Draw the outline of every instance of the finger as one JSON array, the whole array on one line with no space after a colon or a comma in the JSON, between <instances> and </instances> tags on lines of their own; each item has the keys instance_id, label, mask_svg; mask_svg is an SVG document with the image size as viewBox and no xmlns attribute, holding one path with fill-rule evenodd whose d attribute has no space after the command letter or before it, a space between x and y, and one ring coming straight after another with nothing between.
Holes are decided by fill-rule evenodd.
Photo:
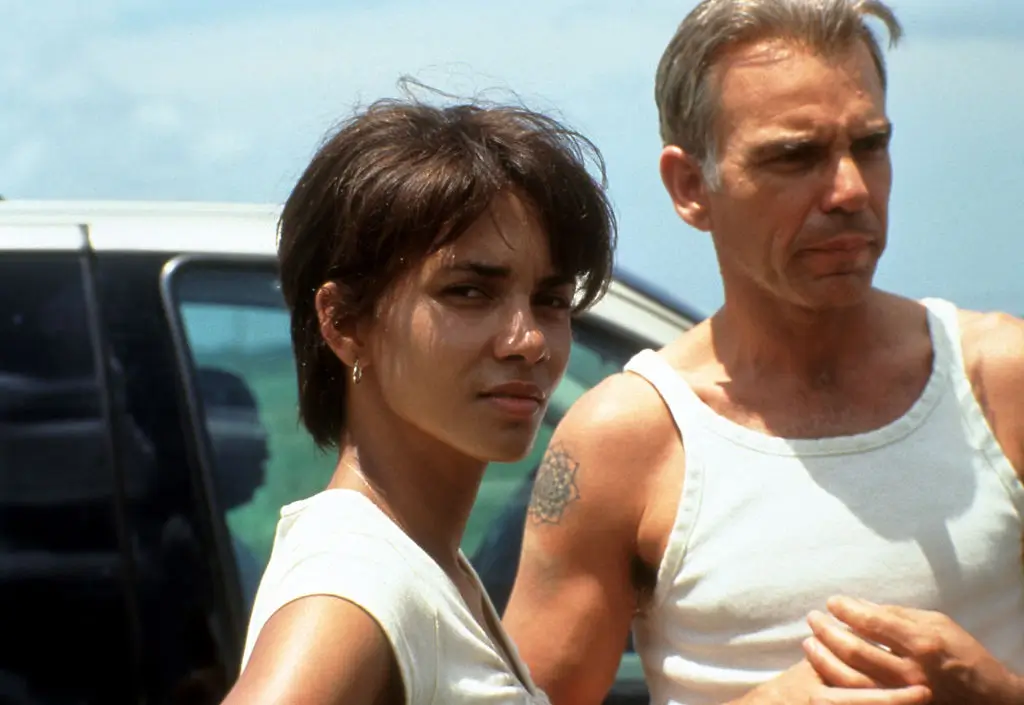
<instances>
[{"instance_id":1,"label":"finger","mask_svg":"<svg viewBox=\"0 0 1024 705\"><path fill-rule=\"evenodd\" d=\"M913 686L905 688L884 690L872 689L868 690L827 688L810 699L812 705L926 705L932 702L932 693L928 688L921 686Z\"/></svg>"},{"instance_id":2,"label":"finger","mask_svg":"<svg viewBox=\"0 0 1024 705\"><path fill-rule=\"evenodd\" d=\"M879 607L909 622L924 622L935 616L936 613L930 611L912 608L899 605L876 605ZM869 601L860 600L869 605L874 604Z\"/></svg>"},{"instance_id":3,"label":"finger","mask_svg":"<svg viewBox=\"0 0 1024 705\"><path fill-rule=\"evenodd\" d=\"M809 615L808 622L818 643L835 658L839 660L849 668L878 684L890 686L923 685L927 683L925 672L915 661L889 652L883 647L870 643L848 629L833 618L816 611Z\"/></svg>"},{"instance_id":4,"label":"finger","mask_svg":"<svg viewBox=\"0 0 1024 705\"><path fill-rule=\"evenodd\" d=\"M877 605L864 600L845 597L830 598L827 603L829 612L861 636L888 647L902 656L907 654L909 646L919 634L922 629L914 621L903 616L886 606Z\"/></svg>"},{"instance_id":5,"label":"finger","mask_svg":"<svg viewBox=\"0 0 1024 705\"><path fill-rule=\"evenodd\" d=\"M806 658L823 681L829 686L841 688L861 689L878 688L881 684L864 674L851 667L838 657L815 637L810 637L803 642L803 648Z\"/></svg>"}]
</instances>

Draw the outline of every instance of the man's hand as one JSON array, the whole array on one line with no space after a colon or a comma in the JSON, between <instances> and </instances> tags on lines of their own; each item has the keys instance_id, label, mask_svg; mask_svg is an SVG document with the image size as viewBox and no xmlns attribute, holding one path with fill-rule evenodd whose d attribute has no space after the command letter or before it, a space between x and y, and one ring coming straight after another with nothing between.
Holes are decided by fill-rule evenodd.
<instances>
[{"instance_id":1,"label":"man's hand","mask_svg":"<svg viewBox=\"0 0 1024 705\"><path fill-rule=\"evenodd\" d=\"M755 689L739 700L729 705L924 705L932 702L930 689L920 685L894 688L848 684L842 686L826 683L808 660L804 660L774 679Z\"/></svg>"},{"instance_id":2,"label":"man's hand","mask_svg":"<svg viewBox=\"0 0 1024 705\"><path fill-rule=\"evenodd\" d=\"M1012 673L967 632L944 614L889 605L878 605L854 598L838 597L829 601L828 609L846 628L824 614L812 614L808 619L815 636L804 645L808 660L825 683L867 687L913 685L925 685L932 691L936 705L1024 705L1024 679Z\"/></svg>"}]
</instances>

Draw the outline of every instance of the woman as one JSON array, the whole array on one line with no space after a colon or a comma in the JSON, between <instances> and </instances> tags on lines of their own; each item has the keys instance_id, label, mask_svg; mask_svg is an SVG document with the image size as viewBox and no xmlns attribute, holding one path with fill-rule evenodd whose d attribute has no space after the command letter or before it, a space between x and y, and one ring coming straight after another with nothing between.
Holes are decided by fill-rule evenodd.
<instances>
[{"instance_id":1,"label":"woman","mask_svg":"<svg viewBox=\"0 0 1024 705\"><path fill-rule=\"evenodd\" d=\"M611 274L614 220L600 183L587 172L588 156L603 170L600 156L589 142L547 117L519 108L464 105L440 109L412 102L381 101L348 121L317 153L283 208L279 249L282 290L291 311L302 421L320 447L339 449L338 467L326 491L283 508L272 555L254 605L240 678L227 703L377 704L544 703L459 545L487 463L520 460L531 449L550 396L567 365L571 341L570 317L599 298Z\"/></svg>"}]
</instances>

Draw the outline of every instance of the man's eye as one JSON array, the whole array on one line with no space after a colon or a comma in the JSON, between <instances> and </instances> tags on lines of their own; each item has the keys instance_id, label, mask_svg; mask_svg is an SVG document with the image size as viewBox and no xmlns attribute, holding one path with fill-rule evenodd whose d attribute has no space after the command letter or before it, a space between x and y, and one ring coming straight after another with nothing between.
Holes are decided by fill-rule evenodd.
<instances>
[{"instance_id":1,"label":"man's eye","mask_svg":"<svg viewBox=\"0 0 1024 705\"><path fill-rule=\"evenodd\" d=\"M883 152L889 148L890 139L888 135L881 135L879 136L860 140L854 143L853 149L855 153L864 154Z\"/></svg>"},{"instance_id":2,"label":"man's eye","mask_svg":"<svg viewBox=\"0 0 1024 705\"><path fill-rule=\"evenodd\" d=\"M783 151L773 160L782 164L801 164L813 161L818 157L820 150L814 147L806 146L801 146L787 149Z\"/></svg>"}]
</instances>

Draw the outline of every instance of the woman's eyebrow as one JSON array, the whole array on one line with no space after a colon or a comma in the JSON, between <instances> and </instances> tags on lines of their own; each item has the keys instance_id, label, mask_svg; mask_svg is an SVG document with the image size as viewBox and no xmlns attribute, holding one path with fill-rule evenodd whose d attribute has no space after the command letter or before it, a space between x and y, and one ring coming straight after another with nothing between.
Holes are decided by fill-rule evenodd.
<instances>
[{"instance_id":1,"label":"woman's eyebrow","mask_svg":"<svg viewBox=\"0 0 1024 705\"><path fill-rule=\"evenodd\" d=\"M464 260L445 265L442 271L463 272L468 272L476 274L484 278L497 279L501 279L508 278L511 274L511 268L507 266L497 265L479 261L474 261Z\"/></svg>"}]
</instances>

